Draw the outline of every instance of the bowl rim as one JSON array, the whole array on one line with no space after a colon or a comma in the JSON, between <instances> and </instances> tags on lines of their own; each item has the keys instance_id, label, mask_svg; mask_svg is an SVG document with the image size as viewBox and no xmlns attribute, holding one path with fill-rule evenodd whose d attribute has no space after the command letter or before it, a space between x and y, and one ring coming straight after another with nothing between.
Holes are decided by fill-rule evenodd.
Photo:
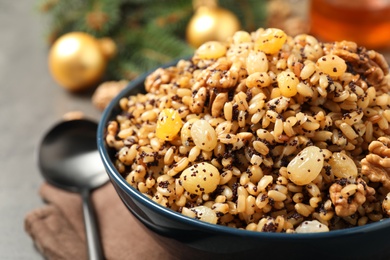
<instances>
[{"instance_id":1,"label":"bowl rim","mask_svg":"<svg viewBox=\"0 0 390 260\"><path fill-rule=\"evenodd\" d=\"M377 222L355 227L348 228L326 232L310 233L284 233L262 232L253 231L235 228L204 222L184 215L169 208L163 206L155 202L144 195L126 181L116 169L110 158L105 142L105 130L108 123L113 116L113 110L118 108L120 99L129 95L132 90L144 87L144 79L156 69L152 69L133 80L115 97L111 101L102 113L101 119L99 121L97 132L97 145L100 156L111 181L115 181L119 185L122 190L131 195L133 199L155 212L162 214L167 218L185 225L189 225L197 229L205 230L210 233L225 234L250 238L261 238L275 240L295 239L299 240L318 239L338 238L357 235L375 231L390 226L390 219L383 219ZM180 59L155 68L162 68L171 66L176 64Z\"/></svg>"}]
</instances>

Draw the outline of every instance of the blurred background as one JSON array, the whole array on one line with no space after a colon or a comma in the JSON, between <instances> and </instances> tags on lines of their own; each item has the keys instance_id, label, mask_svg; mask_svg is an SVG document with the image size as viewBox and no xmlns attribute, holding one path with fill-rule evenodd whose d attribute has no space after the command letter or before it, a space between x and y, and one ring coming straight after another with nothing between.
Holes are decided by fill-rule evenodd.
<instances>
[{"instance_id":1,"label":"blurred background","mask_svg":"<svg viewBox=\"0 0 390 260\"><path fill-rule=\"evenodd\" d=\"M383 53L389 62L390 30L390 0L253 0L165 0L161 1L147 0L43 0L9 1L1 0L0 5L0 125L1 133L0 168L0 259L42 259L29 236L24 232L23 221L27 213L43 204L38 194L42 180L36 164L35 150L44 132L63 117L82 114L97 120L108 101L131 80L149 70L174 59L188 56L202 43L209 40L224 40L238 30L253 31L260 27L279 27L291 35L310 33L325 41L352 40L363 46Z\"/></svg>"}]
</instances>

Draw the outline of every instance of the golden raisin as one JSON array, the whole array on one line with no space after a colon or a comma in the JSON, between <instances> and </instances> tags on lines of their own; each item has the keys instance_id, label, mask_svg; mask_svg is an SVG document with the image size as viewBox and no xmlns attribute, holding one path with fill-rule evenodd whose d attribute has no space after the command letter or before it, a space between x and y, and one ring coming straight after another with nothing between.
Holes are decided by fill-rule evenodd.
<instances>
[{"instance_id":1,"label":"golden raisin","mask_svg":"<svg viewBox=\"0 0 390 260\"><path fill-rule=\"evenodd\" d=\"M308 184L314 180L322 170L324 163L324 157L321 149L315 146L308 146L301 151L298 155L291 160L287 167L288 175L289 179L296 185L304 185Z\"/></svg>"},{"instance_id":2,"label":"golden raisin","mask_svg":"<svg viewBox=\"0 0 390 260\"><path fill-rule=\"evenodd\" d=\"M286 41L287 40L287 36L285 32L279 29L273 28L269 28L259 35L260 36L256 39L255 46L255 50L258 51L262 51L266 54L274 54L278 52Z\"/></svg>"},{"instance_id":3,"label":"golden raisin","mask_svg":"<svg viewBox=\"0 0 390 260\"><path fill-rule=\"evenodd\" d=\"M159 113L156 129L156 136L161 139L166 141L170 141L174 139L178 134L183 125L183 123L179 114L177 111L171 108L166 108Z\"/></svg>"},{"instance_id":4,"label":"golden raisin","mask_svg":"<svg viewBox=\"0 0 390 260\"><path fill-rule=\"evenodd\" d=\"M356 177L358 174L358 170L356 165L353 160L349 156L344 153L339 152L334 152L329 160L329 164L331 167L333 173L336 177L341 178Z\"/></svg>"},{"instance_id":5,"label":"golden raisin","mask_svg":"<svg viewBox=\"0 0 390 260\"><path fill-rule=\"evenodd\" d=\"M189 193L198 195L211 193L216 189L220 181L220 175L219 171L216 167L211 164L206 162L195 164L188 168L183 171L180 177L180 179L185 190L187 190Z\"/></svg>"},{"instance_id":6,"label":"golden raisin","mask_svg":"<svg viewBox=\"0 0 390 260\"><path fill-rule=\"evenodd\" d=\"M222 42L214 41L210 41L201 45L195 52L195 56L196 56L201 59L216 59L225 55L227 50L226 46L221 43Z\"/></svg>"},{"instance_id":7,"label":"golden raisin","mask_svg":"<svg viewBox=\"0 0 390 260\"><path fill-rule=\"evenodd\" d=\"M208 121L201 119L202 120L197 120L193 123L190 131L191 135L192 138L196 146L205 151L212 151L217 145L217 135L214 128L208 123Z\"/></svg>"},{"instance_id":8,"label":"golden raisin","mask_svg":"<svg viewBox=\"0 0 390 260\"><path fill-rule=\"evenodd\" d=\"M286 71L282 71L277 77L277 82L282 96L287 97L292 97L296 95L297 93L297 86L299 82L298 78L297 78L293 72Z\"/></svg>"},{"instance_id":9,"label":"golden raisin","mask_svg":"<svg viewBox=\"0 0 390 260\"><path fill-rule=\"evenodd\" d=\"M317 60L317 65L320 70L322 72L327 74L332 77L338 77L344 74L347 68L347 66L344 60L338 56L329 54L322 57Z\"/></svg>"}]
</instances>

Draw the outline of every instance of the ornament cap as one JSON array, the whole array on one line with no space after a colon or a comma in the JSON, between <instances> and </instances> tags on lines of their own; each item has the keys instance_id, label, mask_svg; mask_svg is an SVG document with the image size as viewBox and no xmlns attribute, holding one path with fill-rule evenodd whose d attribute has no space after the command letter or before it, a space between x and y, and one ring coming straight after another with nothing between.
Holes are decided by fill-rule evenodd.
<instances>
[{"instance_id":1,"label":"ornament cap","mask_svg":"<svg viewBox=\"0 0 390 260\"><path fill-rule=\"evenodd\" d=\"M107 60L111 59L116 55L117 51L117 47L115 43L112 39L108 37L103 37L105 38L98 39L99 44L103 55L106 59Z\"/></svg>"},{"instance_id":2,"label":"ornament cap","mask_svg":"<svg viewBox=\"0 0 390 260\"><path fill-rule=\"evenodd\" d=\"M218 7L218 0L193 0L192 5L193 5L193 9L196 10L201 7L215 8Z\"/></svg>"}]
</instances>

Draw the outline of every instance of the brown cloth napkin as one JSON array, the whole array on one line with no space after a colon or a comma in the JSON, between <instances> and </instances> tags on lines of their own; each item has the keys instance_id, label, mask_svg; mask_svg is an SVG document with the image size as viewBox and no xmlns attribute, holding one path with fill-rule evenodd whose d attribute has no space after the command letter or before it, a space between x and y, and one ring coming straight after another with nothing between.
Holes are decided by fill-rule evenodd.
<instances>
[{"instance_id":1,"label":"brown cloth napkin","mask_svg":"<svg viewBox=\"0 0 390 260\"><path fill-rule=\"evenodd\" d=\"M42 207L36 209L26 215L25 220L25 230L32 238L37 248L41 253L45 259L53 260L78 259L87 259L87 249L83 218L81 197L79 194L65 191L57 188L45 182L41 187L39 193L42 198L48 203ZM164 260L169 259L174 259L166 250L155 241L127 209L120 199L111 183L108 183L103 186L93 191L91 197L97 217L105 258L110 260L123 259L160 259Z\"/></svg>"}]
</instances>

